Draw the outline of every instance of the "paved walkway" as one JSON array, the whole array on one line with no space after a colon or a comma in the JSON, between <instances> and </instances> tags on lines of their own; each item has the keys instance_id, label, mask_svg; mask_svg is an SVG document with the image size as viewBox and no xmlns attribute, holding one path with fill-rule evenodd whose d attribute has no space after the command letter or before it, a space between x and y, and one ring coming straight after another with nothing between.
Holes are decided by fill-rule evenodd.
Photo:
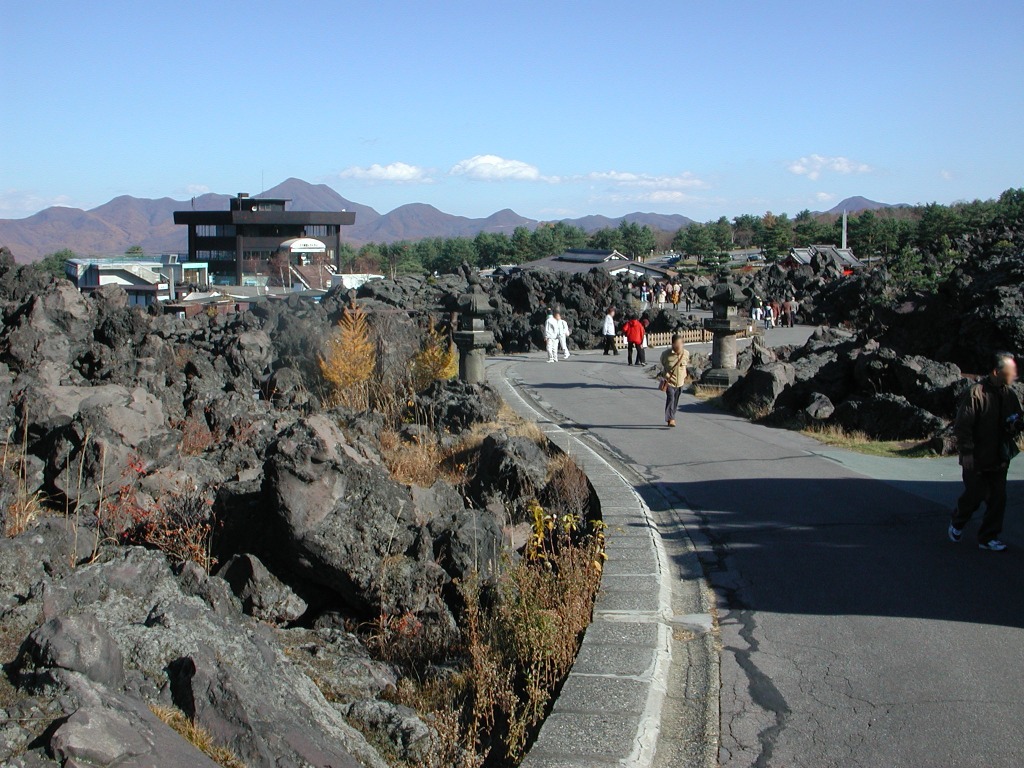
<instances>
[{"instance_id":1,"label":"paved walkway","mask_svg":"<svg viewBox=\"0 0 1024 768\"><path fill-rule=\"evenodd\" d=\"M661 422L662 396L641 369L627 367L624 359L584 351L565 362L546 364L541 355L492 360L491 380L513 382L526 401L549 417L548 431L563 430L581 446L587 446L638 491L665 554L672 610L663 609L654 623L674 628L653 763L658 766L697 765L715 750L722 766L1019 766L1024 764L1024 557L1024 460L1012 468L1006 541L1014 548L999 554L978 551L970 530L960 546L944 539L948 510L958 491L958 473L953 459L910 460L880 459L828 448L799 434L756 426L684 396L677 430L667 430ZM714 661L690 669L687 645L701 635L699 621L684 627L689 610L700 613L701 584L710 584L720 653L719 722L694 722L714 699L713 690L703 699L695 684ZM635 536L613 528L609 536L610 553L626 553ZM612 654L580 657L596 674L616 668ZM612 764L647 765L628 759L609 747L604 757ZM661 583L651 576L632 575L635 592ZM593 734L623 734L630 726L624 721ZM545 765L583 765L551 758ZM694 547L704 573L694 566Z\"/></svg>"}]
</instances>

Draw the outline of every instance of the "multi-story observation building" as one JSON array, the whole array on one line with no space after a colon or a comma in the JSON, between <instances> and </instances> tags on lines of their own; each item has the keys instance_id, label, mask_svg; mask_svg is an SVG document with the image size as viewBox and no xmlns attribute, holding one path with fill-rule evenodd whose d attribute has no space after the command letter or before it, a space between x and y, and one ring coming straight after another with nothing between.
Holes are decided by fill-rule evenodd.
<instances>
[{"instance_id":1,"label":"multi-story observation building","mask_svg":"<svg viewBox=\"0 0 1024 768\"><path fill-rule=\"evenodd\" d=\"M295 211L287 210L288 199L251 197L246 193L240 193L231 199L228 211L174 211L174 223L188 226L188 260L208 263L210 283L224 285L266 285L282 272L287 273L294 265L319 264L340 272L341 226L355 224L355 213L346 211L333 212Z\"/></svg>"}]
</instances>

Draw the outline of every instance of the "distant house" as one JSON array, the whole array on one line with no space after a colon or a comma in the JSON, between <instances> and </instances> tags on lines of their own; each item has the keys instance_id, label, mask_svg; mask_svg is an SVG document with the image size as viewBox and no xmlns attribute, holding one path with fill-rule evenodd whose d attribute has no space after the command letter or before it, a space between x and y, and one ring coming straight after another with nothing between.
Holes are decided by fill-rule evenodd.
<instances>
[{"instance_id":1,"label":"distant house","mask_svg":"<svg viewBox=\"0 0 1024 768\"><path fill-rule=\"evenodd\" d=\"M501 268L502 274L514 271L536 269L548 269L553 271L574 274L588 272L595 268L605 269L612 275L628 274L637 277L650 277L656 279L665 279L671 276L672 272L666 268L631 260L626 256L616 250L596 249L569 249L555 256L540 259L520 265L516 268Z\"/></svg>"},{"instance_id":2,"label":"distant house","mask_svg":"<svg viewBox=\"0 0 1024 768\"><path fill-rule=\"evenodd\" d=\"M372 273L343 273L332 275L329 285L332 288L339 285L343 286L346 290L357 289L369 281L374 280L384 279L385 275Z\"/></svg>"},{"instance_id":3,"label":"distant house","mask_svg":"<svg viewBox=\"0 0 1024 768\"><path fill-rule=\"evenodd\" d=\"M848 248L841 248L833 245L821 244L800 248L793 248L784 260L782 260L781 265L788 268L811 265L815 257L831 261L846 274L865 268L865 264L854 256L852 249Z\"/></svg>"},{"instance_id":4,"label":"distant house","mask_svg":"<svg viewBox=\"0 0 1024 768\"><path fill-rule=\"evenodd\" d=\"M180 262L176 253L155 258L150 257L80 258L69 259L65 264L66 275L81 292L89 292L106 285L119 285L125 290L132 305L143 306L174 299L182 285L199 286L209 284L208 264L201 262Z\"/></svg>"}]
</instances>

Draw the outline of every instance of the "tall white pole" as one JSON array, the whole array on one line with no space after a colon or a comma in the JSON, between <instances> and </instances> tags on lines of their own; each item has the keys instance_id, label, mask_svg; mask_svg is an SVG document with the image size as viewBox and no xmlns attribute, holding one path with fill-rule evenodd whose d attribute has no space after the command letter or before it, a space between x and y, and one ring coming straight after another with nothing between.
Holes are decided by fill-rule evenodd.
<instances>
[{"instance_id":1,"label":"tall white pole","mask_svg":"<svg viewBox=\"0 0 1024 768\"><path fill-rule=\"evenodd\" d=\"M845 209L843 212L842 225L842 232L841 247L844 251L847 247L847 212Z\"/></svg>"}]
</instances>

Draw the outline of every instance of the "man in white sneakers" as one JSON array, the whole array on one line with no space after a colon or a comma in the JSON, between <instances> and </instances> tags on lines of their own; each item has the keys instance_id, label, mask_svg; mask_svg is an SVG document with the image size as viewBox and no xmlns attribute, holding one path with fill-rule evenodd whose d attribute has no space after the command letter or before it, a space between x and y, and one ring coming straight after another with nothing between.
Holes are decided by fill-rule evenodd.
<instances>
[{"instance_id":1,"label":"man in white sneakers","mask_svg":"<svg viewBox=\"0 0 1024 768\"><path fill-rule=\"evenodd\" d=\"M948 530L948 536L954 543L961 540L964 528L984 501L986 508L978 534L979 547L984 550L1003 551L1007 547L1000 539L1007 499L1007 476L1009 463L1018 453L1017 441L1024 425L1024 412L1013 385L1017 379L1017 366L1013 354L1002 351L994 355L992 373L974 385L960 405L955 423L955 430L965 492L958 499Z\"/></svg>"},{"instance_id":2,"label":"man in white sneakers","mask_svg":"<svg viewBox=\"0 0 1024 768\"><path fill-rule=\"evenodd\" d=\"M560 329L559 336L559 347L564 356L565 360L569 358L570 354L567 347L567 340L570 334L570 330L566 320L556 313L555 316L559 318Z\"/></svg>"},{"instance_id":3,"label":"man in white sneakers","mask_svg":"<svg viewBox=\"0 0 1024 768\"><path fill-rule=\"evenodd\" d=\"M549 313L544 326L544 336L548 358L547 362L552 363L557 362L558 347L561 330L561 326L560 313L556 310Z\"/></svg>"}]
</instances>

